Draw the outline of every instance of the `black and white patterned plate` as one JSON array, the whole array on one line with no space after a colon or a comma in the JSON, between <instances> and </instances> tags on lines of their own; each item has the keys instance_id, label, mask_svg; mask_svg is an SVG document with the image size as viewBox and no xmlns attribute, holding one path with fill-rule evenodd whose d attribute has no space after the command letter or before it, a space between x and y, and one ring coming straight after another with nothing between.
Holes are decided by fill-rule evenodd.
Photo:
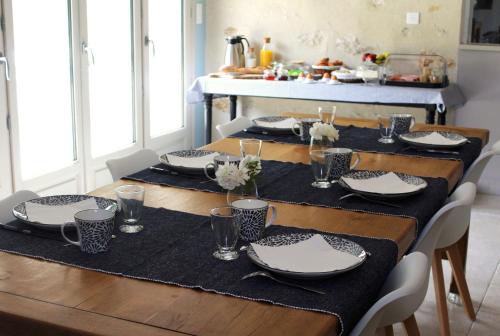
<instances>
[{"instance_id":1,"label":"black and white patterned plate","mask_svg":"<svg viewBox=\"0 0 500 336\"><path fill-rule=\"evenodd\" d=\"M451 132L437 131L417 131L399 135L399 139L403 142L415 147L434 148L439 149L460 147L461 146L468 142L467 138L459 134ZM424 137L434 132L438 133L446 138L456 142L456 144L449 144L451 145L443 144L431 144L419 142L419 138Z\"/></svg>"},{"instance_id":2,"label":"black and white patterned plate","mask_svg":"<svg viewBox=\"0 0 500 336\"><path fill-rule=\"evenodd\" d=\"M113 212L117 210L117 205L116 201L110 199L85 195L58 195L54 196L50 196L42 197L23 202L15 206L12 210L13 215L18 219L25 223L29 224L36 227L44 229L59 230L60 226L59 224L47 223L42 223L29 220L26 211L25 204L28 202L56 206L66 205L79 202L88 199L94 198L99 208L109 210Z\"/></svg>"},{"instance_id":3,"label":"black and white patterned plate","mask_svg":"<svg viewBox=\"0 0 500 336\"><path fill-rule=\"evenodd\" d=\"M260 117L253 120L254 126L250 127L252 128L246 130L250 132L255 132L264 134L279 135L292 135L294 134L291 128L281 128L261 126L257 125L258 121L264 122L273 123L282 121L290 118L291 117L277 116L270 116L266 117Z\"/></svg>"},{"instance_id":4,"label":"black and white patterned plate","mask_svg":"<svg viewBox=\"0 0 500 336\"><path fill-rule=\"evenodd\" d=\"M289 278L302 279L319 279L328 278L348 271L356 268L362 264L366 259L368 255L366 251L358 244L350 240L338 237L333 235L321 234L322 237L335 249L350 254L359 258L359 262L349 267L344 269L325 272L296 272L278 269L271 267L260 259L250 244L247 249L247 254L251 261L260 267L272 272ZM272 246L274 247L292 245L311 238L314 234L312 233L302 234L293 234L270 236L262 239L254 243L264 246Z\"/></svg>"},{"instance_id":5,"label":"black and white patterned plate","mask_svg":"<svg viewBox=\"0 0 500 336\"><path fill-rule=\"evenodd\" d=\"M174 165L169 162L167 154L164 154L159 157L160 162L167 166L170 170L178 172L182 174L195 175L204 175L204 168L196 168L180 166ZM176 156L184 158L190 158L201 157L217 153L221 155L229 155L225 153L208 150L199 150L194 149L190 150L181 150L168 153L168 155ZM208 169L209 172L213 172L213 169Z\"/></svg>"},{"instance_id":6,"label":"black and white patterned plate","mask_svg":"<svg viewBox=\"0 0 500 336\"><path fill-rule=\"evenodd\" d=\"M363 180L374 178L388 173L390 172L384 171L373 171L357 170L346 174L341 177L338 182L340 186L348 191L356 193L367 196L373 198L379 199L398 198L405 198L422 192L427 186L427 182L423 179L419 177L401 173L394 172L401 180L409 184L415 185L420 187L420 189L411 192L403 193L387 193L379 192L381 193L368 192L351 188L342 178L349 178Z\"/></svg>"}]
</instances>

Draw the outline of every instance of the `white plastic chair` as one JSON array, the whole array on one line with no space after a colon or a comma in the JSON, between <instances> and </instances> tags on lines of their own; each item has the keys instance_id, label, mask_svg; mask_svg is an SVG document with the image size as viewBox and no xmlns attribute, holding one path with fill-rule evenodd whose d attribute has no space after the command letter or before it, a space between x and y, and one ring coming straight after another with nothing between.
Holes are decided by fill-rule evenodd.
<instances>
[{"instance_id":1,"label":"white plastic chair","mask_svg":"<svg viewBox=\"0 0 500 336\"><path fill-rule=\"evenodd\" d=\"M379 299L365 314L350 333L351 336L364 336L375 335L377 328L390 327L397 322L404 322L408 335L418 335L419 331L415 320L414 313L419 307L424 300L428 285L429 277L429 262L427 257L421 252L415 252L408 255L401 260L392 271L388 277L379 295Z\"/></svg>"},{"instance_id":2,"label":"white plastic chair","mask_svg":"<svg viewBox=\"0 0 500 336\"><path fill-rule=\"evenodd\" d=\"M476 159L465 173L462 179L461 183L470 182L477 184L484 170L489 162L492 158L492 157L496 155L500 155L500 140L493 144L491 149L482 154Z\"/></svg>"},{"instance_id":3,"label":"white plastic chair","mask_svg":"<svg viewBox=\"0 0 500 336\"><path fill-rule=\"evenodd\" d=\"M105 162L111 174L114 182L120 179L120 178L139 171L146 168L156 164L160 163L158 155L153 150L147 149L142 149L128 156L116 159L112 159Z\"/></svg>"},{"instance_id":4,"label":"white plastic chair","mask_svg":"<svg viewBox=\"0 0 500 336\"><path fill-rule=\"evenodd\" d=\"M16 220L12 213L12 208L18 204L35 198L40 197L36 193L29 191L25 190L21 190L4 199L0 201L0 223L7 223L11 221Z\"/></svg>"},{"instance_id":5,"label":"white plastic chair","mask_svg":"<svg viewBox=\"0 0 500 336\"><path fill-rule=\"evenodd\" d=\"M216 126L216 128L220 135L224 138L250 127L254 124L253 123L249 118L242 116L240 116L229 122L224 124L220 124Z\"/></svg>"},{"instance_id":6,"label":"white plastic chair","mask_svg":"<svg viewBox=\"0 0 500 336\"><path fill-rule=\"evenodd\" d=\"M424 229L412 250L424 253L432 262L432 269L441 336L450 335L450 330L445 291L441 258L443 252L446 252L452 268L453 276L456 282L466 313L472 321L476 319L475 313L465 277L463 266L461 261L457 243L462 237L468 229L470 221L471 207L474 201L476 194L476 186L470 182L466 182L457 188L455 192L450 196L447 202L431 219Z\"/></svg>"}]
</instances>

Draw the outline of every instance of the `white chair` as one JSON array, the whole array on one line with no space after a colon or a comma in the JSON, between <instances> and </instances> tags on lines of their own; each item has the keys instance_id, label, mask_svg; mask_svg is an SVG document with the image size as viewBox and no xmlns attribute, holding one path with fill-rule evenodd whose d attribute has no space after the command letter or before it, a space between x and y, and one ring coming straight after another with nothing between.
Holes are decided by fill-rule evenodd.
<instances>
[{"instance_id":1,"label":"white chair","mask_svg":"<svg viewBox=\"0 0 500 336\"><path fill-rule=\"evenodd\" d=\"M500 155L500 140L493 144L491 149L482 154L476 159L465 173L462 179L461 183L470 182L477 184L484 170L492 157L496 155Z\"/></svg>"},{"instance_id":2,"label":"white chair","mask_svg":"<svg viewBox=\"0 0 500 336\"><path fill-rule=\"evenodd\" d=\"M408 255L401 260L391 272L380 292L379 299L365 314L350 333L351 336L364 336L375 335L377 329L387 327L392 331L392 324L399 322L404 322L405 327L409 336L415 335L419 335L418 327L415 320L414 313L419 307L424 300L428 285L429 277L429 262L427 257L421 252L415 252Z\"/></svg>"},{"instance_id":3,"label":"white chair","mask_svg":"<svg viewBox=\"0 0 500 336\"><path fill-rule=\"evenodd\" d=\"M446 252L451 265L453 276L456 282L466 312L471 320L475 320L475 314L465 277L463 266L461 261L457 243L468 229L470 221L471 207L474 201L476 194L476 186L470 182L466 182L457 188L455 192L450 196L447 202L431 219L424 229L412 250L424 253L432 262L432 269L440 329L441 336L450 335L450 330L443 275L442 263L441 259L443 252Z\"/></svg>"},{"instance_id":4,"label":"white chair","mask_svg":"<svg viewBox=\"0 0 500 336\"><path fill-rule=\"evenodd\" d=\"M6 198L0 201L0 223L7 223L11 221L16 220L12 213L12 208L18 204L35 198L40 197L36 193L29 191L25 190L21 190Z\"/></svg>"},{"instance_id":5,"label":"white chair","mask_svg":"<svg viewBox=\"0 0 500 336\"><path fill-rule=\"evenodd\" d=\"M249 118L242 116L240 116L229 122L224 124L220 124L216 126L216 128L220 135L224 138L250 127L254 124L253 123Z\"/></svg>"},{"instance_id":6,"label":"white chair","mask_svg":"<svg viewBox=\"0 0 500 336\"><path fill-rule=\"evenodd\" d=\"M120 179L120 178L139 171L146 168L156 164L160 163L158 155L153 150L147 149L142 149L128 156L117 159L112 159L105 162L111 174L114 182Z\"/></svg>"}]
</instances>

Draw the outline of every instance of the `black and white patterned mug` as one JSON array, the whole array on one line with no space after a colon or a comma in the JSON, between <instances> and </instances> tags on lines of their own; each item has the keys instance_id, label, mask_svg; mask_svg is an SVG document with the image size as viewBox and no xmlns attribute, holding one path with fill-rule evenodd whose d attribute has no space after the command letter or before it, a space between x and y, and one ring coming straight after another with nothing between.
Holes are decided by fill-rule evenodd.
<instances>
[{"instance_id":1,"label":"black and white patterned mug","mask_svg":"<svg viewBox=\"0 0 500 336\"><path fill-rule=\"evenodd\" d=\"M393 125L394 125L394 129L393 131L396 135L408 133L413 127L415 124L415 117L410 114L393 114L390 118Z\"/></svg>"},{"instance_id":2,"label":"black and white patterned mug","mask_svg":"<svg viewBox=\"0 0 500 336\"><path fill-rule=\"evenodd\" d=\"M242 223L240 229L240 238L245 241L250 242L256 241L262 238L265 228L273 224L277 215L277 209L272 205L265 201L257 199L241 199L231 203L232 207L242 211ZM269 208L272 212L271 218L267 223L266 221Z\"/></svg>"},{"instance_id":3,"label":"black and white patterned mug","mask_svg":"<svg viewBox=\"0 0 500 336\"><path fill-rule=\"evenodd\" d=\"M208 178L213 181L216 181L216 178L211 177L208 171L212 169L215 173L219 167L219 166L223 166L227 161L231 164L238 166L241 160L241 158L236 156L230 155L219 155L215 157L213 162L208 163L204 168L204 172L207 178Z\"/></svg>"},{"instance_id":4,"label":"black and white patterned mug","mask_svg":"<svg viewBox=\"0 0 500 336\"><path fill-rule=\"evenodd\" d=\"M308 118L306 119L302 119L293 125L292 130L293 133L301 138L302 141L309 143L311 138L309 130L312 128L313 124L317 122L321 122L321 119L315 118ZM298 134L296 130L297 126L299 128L299 132Z\"/></svg>"},{"instance_id":5,"label":"black and white patterned mug","mask_svg":"<svg viewBox=\"0 0 500 336\"><path fill-rule=\"evenodd\" d=\"M358 152L354 152L350 149L346 148L331 148L326 150L328 152L334 155L328 156L332 161L331 165L330 176L333 181L337 181L341 176L349 172L357 167L361 160ZM353 155L356 155L356 160L352 165L351 163Z\"/></svg>"},{"instance_id":6,"label":"black and white patterned mug","mask_svg":"<svg viewBox=\"0 0 500 336\"><path fill-rule=\"evenodd\" d=\"M61 226L61 233L65 240L72 244L80 247L81 251L88 253L94 254L107 251L109 246L109 241L111 240L114 224L115 213L111 211L100 209L91 209L78 212L75 215L75 223L66 223ZM78 236L78 241L73 241L66 236L64 230L67 225L72 225L76 227Z\"/></svg>"}]
</instances>

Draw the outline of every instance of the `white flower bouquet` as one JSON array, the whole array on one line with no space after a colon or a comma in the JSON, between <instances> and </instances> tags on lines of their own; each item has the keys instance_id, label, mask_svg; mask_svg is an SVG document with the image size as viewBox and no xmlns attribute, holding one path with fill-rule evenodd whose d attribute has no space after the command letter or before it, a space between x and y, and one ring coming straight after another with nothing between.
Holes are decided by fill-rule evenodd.
<instances>
[{"instance_id":1,"label":"white flower bouquet","mask_svg":"<svg viewBox=\"0 0 500 336\"><path fill-rule=\"evenodd\" d=\"M325 123L319 122L317 122L313 124L313 125L310 129L310 134L313 139L317 140L321 140L324 138L322 137L327 137L331 142L335 141L339 139L339 132L333 125Z\"/></svg>"},{"instance_id":2,"label":"white flower bouquet","mask_svg":"<svg viewBox=\"0 0 500 336\"><path fill-rule=\"evenodd\" d=\"M221 187L227 190L233 190L238 187L246 185L249 182L256 178L256 176L260 173L262 169L260 159L259 157L247 155L237 166L228 162L218 168L215 175L218 183Z\"/></svg>"}]
</instances>

